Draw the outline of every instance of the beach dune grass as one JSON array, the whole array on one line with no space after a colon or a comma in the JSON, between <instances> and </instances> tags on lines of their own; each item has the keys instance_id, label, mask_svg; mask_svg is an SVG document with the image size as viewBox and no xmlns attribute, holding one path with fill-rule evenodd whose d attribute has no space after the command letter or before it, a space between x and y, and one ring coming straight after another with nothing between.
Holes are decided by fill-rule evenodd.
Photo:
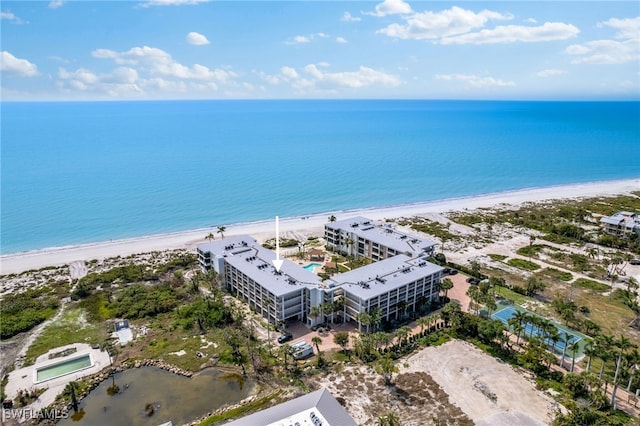
<instances>
[{"instance_id":1,"label":"beach dune grass","mask_svg":"<svg viewBox=\"0 0 640 426\"><path fill-rule=\"evenodd\" d=\"M555 268L546 267L538 273L543 277L554 279L567 282L573 280L573 275L569 272L561 271Z\"/></svg>"},{"instance_id":2,"label":"beach dune grass","mask_svg":"<svg viewBox=\"0 0 640 426\"><path fill-rule=\"evenodd\" d=\"M534 262L528 261L523 259L515 258L511 258L506 262L510 265L517 268L529 271L534 271L540 269L540 265Z\"/></svg>"}]
</instances>

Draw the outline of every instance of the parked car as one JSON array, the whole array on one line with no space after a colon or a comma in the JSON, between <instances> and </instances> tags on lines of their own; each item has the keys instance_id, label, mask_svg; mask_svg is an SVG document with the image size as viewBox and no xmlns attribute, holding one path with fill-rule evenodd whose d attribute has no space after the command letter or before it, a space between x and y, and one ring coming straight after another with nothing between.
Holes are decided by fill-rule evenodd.
<instances>
[{"instance_id":1,"label":"parked car","mask_svg":"<svg viewBox=\"0 0 640 426\"><path fill-rule=\"evenodd\" d=\"M628 262L632 265L640 265L640 259L632 259Z\"/></svg>"},{"instance_id":2,"label":"parked car","mask_svg":"<svg viewBox=\"0 0 640 426\"><path fill-rule=\"evenodd\" d=\"M456 275L458 272L459 271L455 269L451 269L450 274L451 275Z\"/></svg>"},{"instance_id":3,"label":"parked car","mask_svg":"<svg viewBox=\"0 0 640 426\"><path fill-rule=\"evenodd\" d=\"M479 279L472 277L468 277L466 281L472 285L479 285L477 284L481 281Z\"/></svg>"},{"instance_id":4,"label":"parked car","mask_svg":"<svg viewBox=\"0 0 640 426\"><path fill-rule=\"evenodd\" d=\"M278 337L277 341L281 344L285 343L293 339L293 337L291 333L287 332Z\"/></svg>"}]
</instances>

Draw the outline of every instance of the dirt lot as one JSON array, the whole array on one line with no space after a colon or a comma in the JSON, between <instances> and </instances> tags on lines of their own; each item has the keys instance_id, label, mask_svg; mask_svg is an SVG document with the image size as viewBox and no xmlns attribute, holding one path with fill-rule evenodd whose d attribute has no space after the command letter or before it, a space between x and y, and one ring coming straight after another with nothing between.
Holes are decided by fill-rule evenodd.
<instances>
[{"instance_id":1,"label":"dirt lot","mask_svg":"<svg viewBox=\"0 0 640 426\"><path fill-rule=\"evenodd\" d=\"M534 383L508 365L484 353L469 343L461 341L452 341L437 347L428 347L407 359L408 367L400 366L400 374L427 372L457 406L477 425L506 426L516 425L525 426L533 426L551 424L557 405L549 396L536 389Z\"/></svg>"},{"instance_id":2,"label":"dirt lot","mask_svg":"<svg viewBox=\"0 0 640 426\"><path fill-rule=\"evenodd\" d=\"M551 397L536 389L534 383L521 373L463 341L452 341L437 347L428 347L398 363L399 373L393 376L393 385L385 386L383 378L371 368L360 366L347 366L340 372L311 378L311 388L324 386L342 403L358 424L374 425L379 417L391 412L395 413L403 425L434 425L527 426L549 425L558 407Z\"/></svg>"}]
</instances>

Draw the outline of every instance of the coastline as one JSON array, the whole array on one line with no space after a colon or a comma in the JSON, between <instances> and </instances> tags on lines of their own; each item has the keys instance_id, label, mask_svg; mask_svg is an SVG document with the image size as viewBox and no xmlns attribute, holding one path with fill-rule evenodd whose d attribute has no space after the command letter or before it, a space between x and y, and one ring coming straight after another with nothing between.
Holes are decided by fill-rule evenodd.
<instances>
[{"instance_id":1,"label":"coastline","mask_svg":"<svg viewBox=\"0 0 640 426\"><path fill-rule=\"evenodd\" d=\"M430 213L441 213L449 211L492 207L502 204L517 206L525 202L621 195L640 190L640 178L622 180L593 182L524 189L472 196L385 207L377 207L329 212L280 219L280 232L282 236L301 234L320 236L328 216L334 215L340 219L346 217L360 215L376 220L388 218L407 217ZM0 275L7 275L50 266L59 266L78 261L84 261L156 251L179 249L194 250L197 244L204 242L207 234L212 233L219 239L216 226L186 231L70 246L49 248L8 254L0 256ZM249 234L261 241L274 237L275 231L274 219L226 225L225 236Z\"/></svg>"}]
</instances>

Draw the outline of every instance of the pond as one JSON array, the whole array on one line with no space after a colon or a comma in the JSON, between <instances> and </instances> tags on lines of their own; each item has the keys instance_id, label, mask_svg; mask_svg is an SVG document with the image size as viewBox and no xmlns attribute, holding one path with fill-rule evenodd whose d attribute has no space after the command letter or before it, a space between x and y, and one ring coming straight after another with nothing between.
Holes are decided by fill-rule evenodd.
<instances>
[{"instance_id":1,"label":"pond","mask_svg":"<svg viewBox=\"0 0 640 426\"><path fill-rule=\"evenodd\" d=\"M236 374L230 374L213 369L207 369L188 378L154 367L142 367L126 370L104 381L79 403L81 411L72 418L62 420L59 425L74 425L107 426L118 425L141 426L155 426L170 421L177 425L190 422L227 403L235 403L249 396L256 382ZM112 387L115 382L117 391Z\"/></svg>"}]
</instances>

